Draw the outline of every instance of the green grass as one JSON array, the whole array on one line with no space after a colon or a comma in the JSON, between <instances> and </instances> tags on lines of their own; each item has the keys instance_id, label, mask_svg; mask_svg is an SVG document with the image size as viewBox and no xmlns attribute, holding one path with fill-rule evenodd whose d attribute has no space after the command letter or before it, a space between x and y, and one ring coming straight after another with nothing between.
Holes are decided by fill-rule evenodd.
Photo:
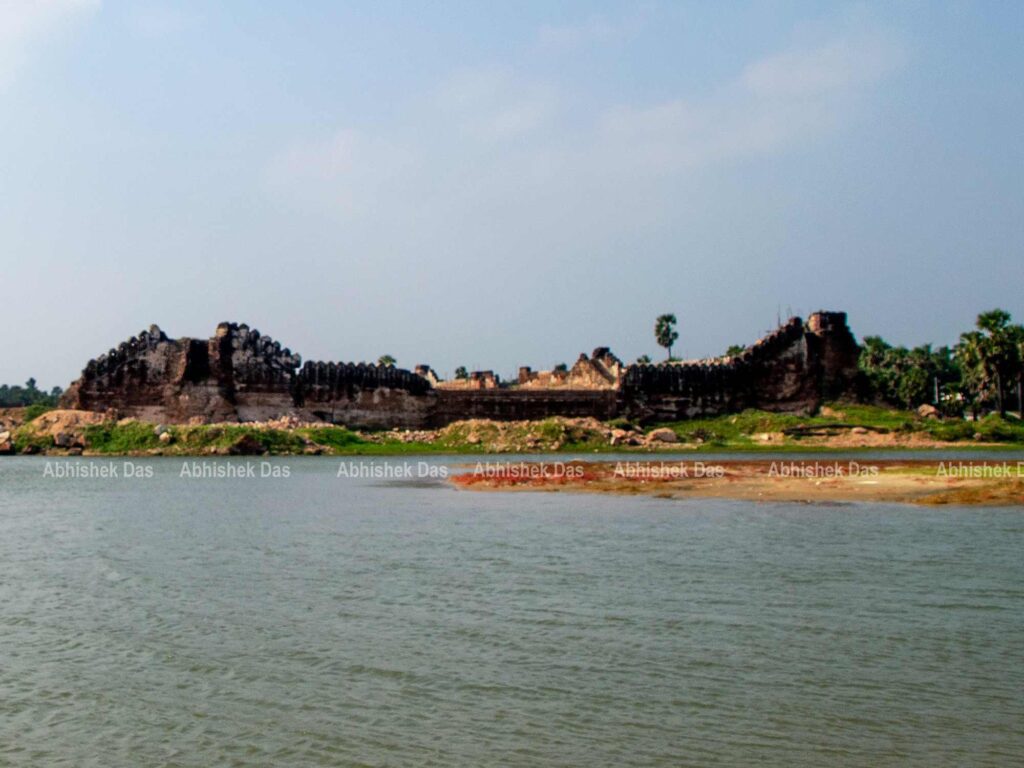
<instances>
[{"instance_id":1,"label":"green grass","mask_svg":"<svg viewBox=\"0 0 1024 768\"><path fill-rule=\"evenodd\" d=\"M217 426L204 426L177 426L168 428L173 438L163 449L168 453L190 453L225 452L244 438L250 437L268 453L275 454L288 454L301 453L307 445L298 432L241 425Z\"/></svg>"},{"instance_id":2,"label":"green grass","mask_svg":"<svg viewBox=\"0 0 1024 768\"><path fill-rule=\"evenodd\" d=\"M684 443L696 443L708 448L722 448L726 447L745 448L762 447L763 443L755 440L754 435L761 433L775 433L801 426L825 425L836 421L823 417L805 417L787 414L779 414L755 410L747 410L740 413L706 418L699 418L658 425L671 428Z\"/></svg>"},{"instance_id":3,"label":"green grass","mask_svg":"<svg viewBox=\"0 0 1024 768\"><path fill-rule=\"evenodd\" d=\"M980 436L980 440L984 442L1015 443L1024 443L1024 425L1020 420L1011 417L1003 418L996 414L992 414L976 422L971 422L959 420L928 422L926 426L928 433L936 439L952 441L973 440L976 434Z\"/></svg>"},{"instance_id":4,"label":"green grass","mask_svg":"<svg viewBox=\"0 0 1024 768\"><path fill-rule=\"evenodd\" d=\"M15 452L23 452L26 448L40 452L45 451L54 446L54 440L50 435L44 434L37 434L30 425L26 424L16 429L12 434L12 440Z\"/></svg>"},{"instance_id":5,"label":"green grass","mask_svg":"<svg viewBox=\"0 0 1024 768\"><path fill-rule=\"evenodd\" d=\"M146 453L157 450L166 455L195 455L228 453L234 445L244 438L251 437L266 453L276 455L296 455L318 447L326 455L349 455L358 454L375 455L410 454L448 451L451 447L422 443L403 443L399 441L370 442L345 427L327 426L289 430L240 425L226 425L170 426L166 428L173 438L169 443L161 443L154 425L133 421L122 423L108 422L85 429L88 451L103 454L121 454Z\"/></svg>"},{"instance_id":6,"label":"green grass","mask_svg":"<svg viewBox=\"0 0 1024 768\"><path fill-rule=\"evenodd\" d=\"M158 452L168 455L224 454L245 437L258 444L257 451L286 456L314 452L326 455L375 455L478 454L494 452L618 452L632 449L608 444L600 431L554 418L528 424L460 423L443 430L435 442L405 442L382 432L365 436L340 426L327 425L287 430L244 425L169 426L170 442L161 442L154 425L133 421L94 425L84 428L88 452L101 454L139 454ZM803 416L752 410L710 418L700 418L657 425L671 428L682 441L677 450L691 452L762 452L880 450L876 448L835 448L810 445L800 437L800 430L832 427L840 434L843 428L860 426L876 431L903 434L915 433L933 439L955 443L964 450L987 448L982 442L1005 448L1024 447L1024 422L992 415L975 423L959 419L925 420L913 413L862 405L834 404L830 416ZM15 450L28 448L44 451L53 447L52 437L37 433L31 423L14 430ZM756 437L761 433L784 434L783 440L767 442ZM607 425L614 428L628 426L620 420ZM648 451L642 446L631 450Z\"/></svg>"},{"instance_id":7,"label":"green grass","mask_svg":"<svg viewBox=\"0 0 1024 768\"><path fill-rule=\"evenodd\" d=\"M152 425L132 421L121 424L110 422L85 427L86 443L91 451L101 453L122 454L127 453L140 452L159 447L160 443Z\"/></svg>"},{"instance_id":8,"label":"green grass","mask_svg":"<svg viewBox=\"0 0 1024 768\"><path fill-rule=\"evenodd\" d=\"M782 451L829 450L824 448L802 444L792 433L800 428L829 427L862 427L879 432L908 434L915 433L937 440L966 443L965 447L970 447L979 442L1004 444L1008 447L1024 445L1024 425L1019 420L991 415L977 422L954 419L939 420L919 419L915 413L866 405L834 404L830 407L836 415L803 416L750 410L735 414L689 420L660 425L672 428L684 443L698 444L698 450ZM760 433L786 433L790 431L784 443L759 441L755 436Z\"/></svg>"},{"instance_id":9,"label":"green grass","mask_svg":"<svg viewBox=\"0 0 1024 768\"><path fill-rule=\"evenodd\" d=\"M339 451L350 449L355 446L368 445L367 441L362 438L357 434L343 427L333 426L326 426L298 430L299 434L316 444Z\"/></svg>"}]
</instances>

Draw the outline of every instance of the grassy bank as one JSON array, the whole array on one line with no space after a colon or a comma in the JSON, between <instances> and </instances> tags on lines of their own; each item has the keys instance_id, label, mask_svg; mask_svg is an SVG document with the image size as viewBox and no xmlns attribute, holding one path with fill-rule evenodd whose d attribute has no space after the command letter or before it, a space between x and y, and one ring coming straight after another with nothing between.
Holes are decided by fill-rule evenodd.
<instances>
[{"instance_id":1,"label":"grassy bank","mask_svg":"<svg viewBox=\"0 0 1024 768\"><path fill-rule=\"evenodd\" d=\"M1003 418L995 414L976 421L921 418L916 413L864 405L833 404L813 417L748 410L738 414L688 420L662 425L673 430L683 444L697 446L698 450L730 450L734 451L830 449L933 447L927 443L950 443L958 447L999 446L1009 448L1024 448L1024 423L1013 417Z\"/></svg>"},{"instance_id":2,"label":"grassy bank","mask_svg":"<svg viewBox=\"0 0 1024 768\"><path fill-rule=\"evenodd\" d=\"M902 449L1024 447L1024 426L1019 419L993 415L977 422L920 418L916 413L845 404L829 406L811 417L751 410L736 414L641 427L622 420L604 423L591 419L555 418L531 422L463 421L438 430L356 431L333 425L282 426L271 424L157 426L132 420L104 421L100 415L78 411L50 411L11 430L12 453L83 453L95 455L365 455L626 452L688 452L833 451Z\"/></svg>"}]
</instances>

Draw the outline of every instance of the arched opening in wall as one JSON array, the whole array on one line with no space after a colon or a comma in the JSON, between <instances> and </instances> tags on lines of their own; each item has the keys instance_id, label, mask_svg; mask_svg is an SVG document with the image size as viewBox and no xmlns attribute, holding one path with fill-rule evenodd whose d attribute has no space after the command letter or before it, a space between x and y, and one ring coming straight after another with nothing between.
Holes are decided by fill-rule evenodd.
<instances>
[{"instance_id":1,"label":"arched opening in wall","mask_svg":"<svg viewBox=\"0 0 1024 768\"><path fill-rule=\"evenodd\" d=\"M188 349L186 353L186 362L184 376L184 381L190 383L199 383L209 378L211 371L208 344L204 341L190 340Z\"/></svg>"}]
</instances>

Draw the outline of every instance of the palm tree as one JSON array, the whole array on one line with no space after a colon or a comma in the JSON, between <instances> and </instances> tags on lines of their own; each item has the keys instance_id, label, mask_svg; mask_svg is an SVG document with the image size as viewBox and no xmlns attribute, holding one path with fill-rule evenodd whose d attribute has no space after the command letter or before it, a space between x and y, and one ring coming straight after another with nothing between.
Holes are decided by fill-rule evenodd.
<instances>
[{"instance_id":1,"label":"palm tree","mask_svg":"<svg viewBox=\"0 0 1024 768\"><path fill-rule=\"evenodd\" d=\"M964 367L964 374L974 393L982 399L994 395L1000 415L1006 417L1006 387L1015 380L1019 382L1024 354L1024 326L1011 324L1011 315L1000 308L979 314L976 322L977 330L962 334L957 350L958 356Z\"/></svg>"},{"instance_id":2,"label":"palm tree","mask_svg":"<svg viewBox=\"0 0 1024 768\"><path fill-rule=\"evenodd\" d=\"M1018 418L1024 419L1024 334L1020 334L1017 343L1018 357L1020 364L1017 375Z\"/></svg>"},{"instance_id":3,"label":"palm tree","mask_svg":"<svg viewBox=\"0 0 1024 768\"><path fill-rule=\"evenodd\" d=\"M674 314L662 314L656 320L655 331L655 335L658 345L666 348L668 353L668 360L672 361L672 347L679 335L675 328L677 321Z\"/></svg>"},{"instance_id":4,"label":"palm tree","mask_svg":"<svg viewBox=\"0 0 1024 768\"><path fill-rule=\"evenodd\" d=\"M965 391L970 397L972 415L977 419L979 406L989 393L990 384L989 371L985 363L986 358L985 341L984 335L978 331L970 331L962 334L955 353L963 373L963 382Z\"/></svg>"},{"instance_id":5,"label":"palm tree","mask_svg":"<svg viewBox=\"0 0 1024 768\"><path fill-rule=\"evenodd\" d=\"M378 360L378 365L382 367L393 367L396 363L396 359L392 355L388 354L383 354Z\"/></svg>"},{"instance_id":6,"label":"palm tree","mask_svg":"<svg viewBox=\"0 0 1024 768\"><path fill-rule=\"evenodd\" d=\"M1011 315L1002 309L995 309L978 315L977 327L986 333L987 364L991 371L994 380L998 406L1000 415L1006 417L1006 403L1005 390L1008 384L1019 376L1021 364L1019 342L1024 333L1024 327L1017 325L1011 325Z\"/></svg>"}]
</instances>

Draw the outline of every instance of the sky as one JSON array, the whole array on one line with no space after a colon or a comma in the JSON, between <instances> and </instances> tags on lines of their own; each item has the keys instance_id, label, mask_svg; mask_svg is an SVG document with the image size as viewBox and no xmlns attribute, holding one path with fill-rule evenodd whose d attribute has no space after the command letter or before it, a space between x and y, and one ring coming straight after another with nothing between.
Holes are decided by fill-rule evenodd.
<instances>
[{"instance_id":1,"label":"sky","mask_svg":"<svg viewBox=\"0 0 1024 768\"><path fill-rule=\"evenodd\" d=\"M89 360L155 322L171 336L209 337L221 320L245 322L309 359L360 361L391 353L404 368L425 362L447 376L459 365L511 375L521 364L543 369L606 345L626 361L661 353L652 336L655 316L671 311L680 319L676 355L701 358L758 338L790 314L845 309L856 336L879 334L896 344L952 343L980 311L999 306L1024 321L1024 3L1011 2L808 3L804 2L538 3L119 2L115 0L0 0L0 293L5 316L0 333L0 382L66 386Z\"/></svg>"}]
</instances>

